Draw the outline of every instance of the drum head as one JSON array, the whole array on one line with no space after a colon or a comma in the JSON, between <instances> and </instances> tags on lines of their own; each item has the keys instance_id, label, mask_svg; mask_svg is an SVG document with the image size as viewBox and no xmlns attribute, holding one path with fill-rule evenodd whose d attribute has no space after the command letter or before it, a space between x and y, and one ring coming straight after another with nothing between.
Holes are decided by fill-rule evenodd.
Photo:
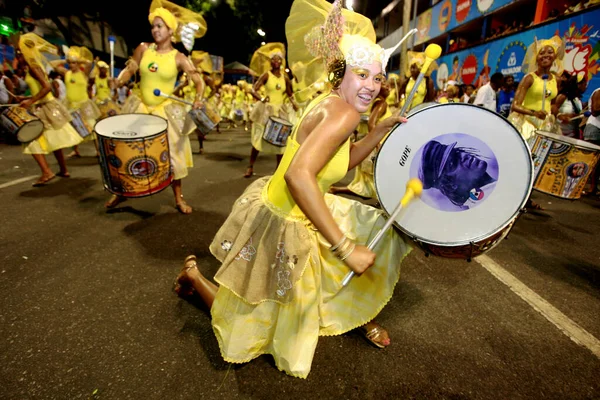
<instances>
[{"instance_id":1,"label":"drum head","mask_svg":"<svg viewBox=\"0 0 600 400\"><path fill-rule=\"evenodd\" d=\"M376 159L374 171L375 186L380 203L387 213L391 214L405 193L407 180L414 177L420 178L424 189L420 198L413 201L395 220L395 224L408 235L423 242L440 245L451 246L465 245L486 238L502 229L512 221L525 203L532 189L532 165L529 149L519 133L506 119L486 109L466 104L451 103L431 106L416 112L410 116L408 123L396 127L385 140Z\"/></svg>"},{"instance_id":2,"label":"drum head","mask_svg":"<svg viewBox=\"0 0 600 400\"><path fill-rule=\"evenodd\" d=\"M27 123L19 129L17 136L18 140L23 143L27 143L32 141L37 138L42 134L44 128L42 120L37 119Z\"/></svg>"},{"instance_id":3,"label":"drum head","mask_svg":"<svg viewBox=\"0 0 600 400\"><path fill-rule=\"evenodd\" d=\"M424 102L426 103L422 103L414 107L408 111L407 116L410 116L414 114L419 111L424 109L435 105L439 103L433 102Z\"/></svg>"},{"instance_id":4,"label":"drum head","mask_svg":"<svg viewBox=\"0 0 600 400\"><path fill-rule=\"evenodd\" d=\"M105 118L99 121L95 124L94 131L99 135L104 137L122 139L148 138L161 133L168 129L167 120L158 116L145 114L122 114Z\"/></svg>"}]
</instances>

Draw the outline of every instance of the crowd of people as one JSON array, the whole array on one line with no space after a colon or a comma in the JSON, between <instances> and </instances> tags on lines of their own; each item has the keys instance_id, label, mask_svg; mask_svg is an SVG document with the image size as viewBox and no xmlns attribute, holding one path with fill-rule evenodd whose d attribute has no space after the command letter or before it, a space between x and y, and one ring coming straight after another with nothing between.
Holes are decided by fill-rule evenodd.
<instances>
[{"instance_id":1,"label":"crowd of people","mask_svg":"<svg viewBox=\"0 0 600 400\"><path fill-rule=\"evenodd\" d=\"M182 182L193 166L190 136L195 131L202 145L205 133L187 119L191 111L207 110L221 119L215 130L240 124L248 131L249 164L242 175L250 179L260 152L276 156L277 166L272 175L254 180L234 203L231 212L210 245L210 251L222 264L213 281L202 274L194 254L187 257L176 281L175 291L182 297L197 296L209 307L214 330L225 361L243 363L264 354L272 355L278 368L293 376L307 378L319 336L341 334L355 329L379 349L391 345L390 335L374 320L391 297L400 276L400 264L411 248L397 230L388 230L374 250L365 246L386 222L382 210L334 194L347 191L367 198L374 197L372 159L394 125L411 122L405 118L411 110L428 103L471 103L508 117L526 138L553 118L555 133L600 143L600 91L596 90L590 99L580 99L587 82L567 73L556 75L550 70L560 59L560 38L537 42L529 55L527 75L517 84L513 77L495 73L476 90L472 85L460 86L449 80L442 91L436 92L430 75L435 63L424 73L425 53L409 52L405 77L385 73L390 52L378 46L371 20L342 7L342 0L295 0L286 23L287 48L283 43L267 43L256 50L251 65L260 75L253 85L243 80L227 85L213 69L207 52L195 51L187 55L173 46L181 37L179 29L190 20L206 29L202 16L164 0L153 1L148 17L153 41L139 45L118 77L108 78L109 66L82 47L71 47L63 59L48 59L47 54L57 55L57 47L31 32L20 36L14 76L2 78L7 93L0 91L4 104L16 103L43 121L43 134L23 145L23 153L32 155L42 173L33 186L44 186L57 176L70 177L63 149L72 149L70 157L80 157L77 146L85 141L98 142L91 125L114 114L129 113L159 116L167 122L168 152L160 156L169 159L175 205L181 214L190 214L193 208L183 199ZM354 168L355 178L347 187L333 186ZM117 207L127 197L113 193L104 206ZM53 152L61 170L54 174L45 158ZM349 270L359 275L345 287L340 283ZM588 110L586 123L575 122ZM291 76L284 72L288 60ZM171 96L157 96L156 89Z\"/></svg>"}]
</instances>

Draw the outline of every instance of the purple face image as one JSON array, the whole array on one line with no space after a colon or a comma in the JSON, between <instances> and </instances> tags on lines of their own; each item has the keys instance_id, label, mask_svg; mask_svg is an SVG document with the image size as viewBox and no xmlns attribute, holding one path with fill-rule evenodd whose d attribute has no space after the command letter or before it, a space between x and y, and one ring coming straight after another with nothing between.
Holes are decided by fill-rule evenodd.
<instances>
[{"instance_id":1,"label":"purple face image","mask_svg":"<svg viewBox=\"0 0 600 400\"><path fill-rule=\"evenodd\" d=\"M498 163L491 149L482 141L472 136L458 133L441 135L431 140L419 149L411 165L411 176L418 176L423 183L424 191L421 199L430 206L443 211L463 211L474 207L481 203L490 196L498 179Z\"/></svg>"}]
</instances>

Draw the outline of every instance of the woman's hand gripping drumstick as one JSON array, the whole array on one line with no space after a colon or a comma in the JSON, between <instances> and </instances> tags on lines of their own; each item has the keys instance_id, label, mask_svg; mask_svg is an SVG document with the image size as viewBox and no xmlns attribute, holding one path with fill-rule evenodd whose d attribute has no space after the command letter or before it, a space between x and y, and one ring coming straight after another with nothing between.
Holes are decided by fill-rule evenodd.
<instances>
[{"instance_id":1,"label":"woman's hand gripping drumstick","mask_svg":"<svg viewBox=\"0 0 600 400\"><path fill-rule=\"evenodd\" d=\"M194 107L194 103L191 102L178 97L169 95L163 92L159 89L158 88L153 90L153 92L155 96L159 96L171 99Z\"/></svg>"},{"instance_id":2,"label":"woman's hand gripping drumstick","mask_svg":"<svg viewBox=\"0 0 600 400\"><path fill-rule=\"evenodd\" d=\"M420 196L422 192L423 188L422 182L417 178L412 178L407 182L406 191L404 195L384 225L367 246L369 250L373 250L373 249L386 232L391 226L402 209L416 196ZM347 285L355 274L354 271L350 271L344 278L342 282L342 287Z\"/></svg>"},{"instance_id":3,"label":"woman's hand gripping drumstick","mask_svg":"<svg viewBox=\"0 0 600 400\"><path fill-rule=\"evenodd\" d=\"M423 65L412 89L408 96L406 98L403 106L400 113L401 116L405 116L405 114L410 106L420 84L431 65L436 59L440 57L442 50L440 46L436 44L431 44L426 47L425 52L425 61Z\"/></svg>"}]
</instances>

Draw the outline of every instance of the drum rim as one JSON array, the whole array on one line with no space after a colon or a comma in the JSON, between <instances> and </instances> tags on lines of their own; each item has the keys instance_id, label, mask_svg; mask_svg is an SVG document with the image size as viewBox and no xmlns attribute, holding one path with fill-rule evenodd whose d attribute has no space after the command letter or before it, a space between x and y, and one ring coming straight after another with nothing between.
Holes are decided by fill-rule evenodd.
<instances>
[{"instance_id":1,"label":"drum rim","mask_svg":"<svg viewBox=\"0 0 600 400\"><path fill-rule=\"evenodd\" d=\"M136 140L150 138L163 134L166 130L168 132L169 123L168 120L158 115L153 114L139 113L122 113L113 116L109 116L101 119L97 121L92 129L92 131L103 138L112 139L123 140L127 141L128 140ZM124 116L128 115L139 115L150 116L162 119L166 123L166 127L164 131L158 132L152 135L135 138L116 138L111 136L107 136L100 133L96 130L97 125L111 118Z\"/></svg>"},{"instance_id":2,"label":"drum rim","mask_svg":"<svg viewBox=\"0 0 600 400\"><path fill-rule=\"evenodd\" d=\"M45 128L42 120L38 118L37 120L33 120L28 122L20 127L19 128L15 134L18 140L22 143L29 143L35 140L40 137L43 133ZM31 139L27 140L24 141L19 138L19 134L20 134L22 129L24 129L27 125L32 123L36 123L37 122L41 125L42 129L40 131L38 135Z\"/></svg>"},{"instance_id":3,"label":"drum rim","mask_svg":"<svg viewBox=\"0 0 600 400\"><path fill-rule=\"evenodd\" d=\"M522 213L533 189L534 178L533 174L534 170L533 160L531 156L531 150L527 142L515 126L505 117L489 109L468 103L438 103L431 106L419 110L407 117L409 119L418 114L434 108L443 107L472 107L495 115L505 120L509 127L513 129L516 134L524 145L529 155L530 173L529 181L525 196L523 200L509 219L499 227L484 235L481 235L468 241L450 242L441 242L421 237L411 232L400 226L396 220L393 221L393 225L413 240L432 245L443 247L457 247L467 245L474 243L474 244L491 237L504 230ZM389 218L393 210L388 210L380 199L379 189L375 181L377 163L381 153L379 150L375 158L373 171L374 175L374 185L378 201L384 214ZM396 124L390 131L381 145L381 149L392 135L393 131L397 129L402 124Z\"/></svg>"},{"instance_id":4,"label":"drum rim","mask_svg":"<svg viewBox=\"0 0 600 400\"><path fill-rule=\"evenodd\" d=\"M269 116L269 119L273 120L275 122L280 123L284 125L286 125L293 126L293 125L290 121L283 119L279 117L271 116Z\"/></svg>"},{"instance_id":5,"label":"drum rim","mask_svg":"<svg viewBox=\"0 0 600 400\"><path fill-rule=\"evenodd\" d=\"M572 138L561 135L555 134L555 133L542 130L535 130L536 136L539 131L541 135L549 138L556 141L575 146L579 148L587 149L588 150L592 150L600 152L600 146L598 146L586 141Z\"/></svg>"}]
</instances>

